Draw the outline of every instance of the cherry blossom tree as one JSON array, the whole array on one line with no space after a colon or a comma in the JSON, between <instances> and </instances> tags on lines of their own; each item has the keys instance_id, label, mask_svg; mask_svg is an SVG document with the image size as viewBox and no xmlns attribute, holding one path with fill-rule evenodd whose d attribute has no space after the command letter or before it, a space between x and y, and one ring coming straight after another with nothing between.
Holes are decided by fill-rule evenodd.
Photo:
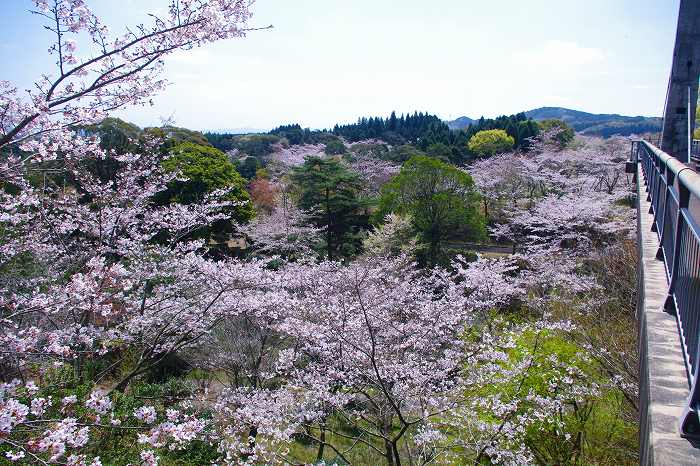
<instances>
[{"instance_id":1,"label":"cherry blossom tree","mask_svg":"<svg viewBox=\"0 0 700 466\"><path fill-rule=\"evenodd\" d=\"M459 333L465 320L459 302L450 301L458 294L440 294L437 290L450 279L442 273L426 276L401 260L375 259L351 264L347 267L329 261L319 265L289 264L282 284L289 294L280 307L286 316L277 329L288 337L287 348L282 351L276 369L277 376L288 379L287 385L277 391L278 395L234 392L226 395L228 409L232 417L240 421L249 410L249 402L241 402L241 397L288 397L294 394L298 408L276 419L278 427L267 436L262 436L260 408L247 422L255 430L258 445L274 443L290 434L282 434L291 427L299 427L319 445L318 460L323 459L323 448L331 449L342 458L348 453L332 440L345 436L330 423L331 417L353 426L359 434L351 438L385 458L387 464L401 464L400 442L405 435L413 435L424 420L450 407L458 379L457 375L462 357Z\"/></svg>"},{"instance_id":2,"label":"cherry blossom tree","mask_svg":"<svg viewBox=\"0 0 700 466\"><path fill-rule=\"evenodd\" d=\"M465 375L464 389L470 394L460 406L433 422L430 429L438 433L428 438L436 455L460 463L513 465L532 464L547 464L558 461L571 461L570 452L580 451L581 438L569 433L566 424L590 415L587 403L599 393L600 385L584 369L587 357L584 351L578 351L555 335L570 328L566 322L542 322L514 328L493 324L492 331L482 334L481 339L491 342L491 351L479 352L472 371Z\"/></svg>"},{"instance_id":3,"label":"cherry blossom tree","mask_svg":"<svg viewBox=\"0 0 700 466\"><path fill-rule=\"evenodd\" d=\"M388 214L383 223L370 232L363 242L363 246L367 254L382 256L388 256L401 254L410 255L414 255L419 248L424 246L418 243L417 235L412 223L412 218L408 215L404 216L396 214Z\"/></svg>"},{"instance_id":4,"label":"cherry blossom tree","mask_svg":"<svg viewBox=\"0 0 700 466\"><path fill-rule=\"evenodd\" d=\"M484 196L492 203L500 204L499 224L492 229L492 236L524 244L533 241L542 243L555 236L563 242L602 238L629 228L630 211L615 205L629 193L629 184L620 182L626 152L621 141L615 139L602 143L594 139L585 139L581 148L562 150L543 143L535 144L529 152L503 155L475 163L467 169L473 176Z\"/></svg>"},{"instance_id":5,"label":"cherry blossom tree","mask_svg":"<svg viewBox=\"0 0 700 466\"><path fill-rule=\"evenodd\" d=\"M24 148L29 154L20 155L4 162L1 173L6 176L23 167L22 163L29 157L33 160L45 159L51 154L44 151L51 142L58 147L72 148L70 126L92 123L105 117L107 112L129 105L143 105L167 83L159 77L166 56L178 50L189 49L222 39L241 37L249 30L246 24L251 15L248 0L170 1L165 15L150 15L150 24L143 23L127 29L123 34L114 34L83 0L35 0L33 13L44 19L46 29L55 35L48 52L56 59L56 68L44 74L24 96L19 95L17 87L6 81L0 82L0 106L3 110L0 121L0 147L25 142Z\"/></svg>"},{"instance_id":6,"label":"cherry blossom tree","mask_svg":"<svg viewBox=\"0 0 700 466\"><path fill-rule=\"evenodd\" d=\"M151 406L140 407L128 420L115 416L115 402L108 390L124 391L134 378L149 371L169 355L197 343L222 316L244 311L251 295L245 290L265 282L261 264L225 265L205 258L203 245L192 234L222 217L222 209L230 205L223 191L213 193L200 203L157 205L152 198L180 175L163 171L155 140L136 154L112 155L100 149L98 139L83 137L72 128L102 119L109 111L129 105L145 104L166 83L158 77L166 55L221 39L244 36L250 13L248 1L172 1L163 16L151 16L152 24L129 27L123 35L113 35L83 0L35 1L33 13L43 18L56 39L48 50L56 59L56 69L43 75L23 97L9 81L0 82L0 149L3 153L0 176L7 189L0 193L2 293L0 297L0 367L4 382L0 388L2 443L11 446L4 456L13 461L25 459L35 464L101 464L99 459L81 454L97 431L113 429L147 433L163 413ZM150 445L162 446L166 440L178 449L205 429L191 412L171 413ZM87 164L112 159L119 168L114 179L106 180L93 176ZM73 381L95 387L88 395L49 396ZM86 363L100 357L110 364L97 374L85 370ZM114 368L135 356L128 370L115 379ZM143 463L156 464L156 454L146 449L141 455Z\"/></svg>"},{"instance_id":7,"label":"cherry blossom tree","mask_svg":"<svg viewBox=\"0 0 700 466\"><path fill-rule=\"evenodd\" d=\"M364 194L371 197L378 196L382 186L388 182L391 178L399 173L400 167L390 162L376 158L364 155L354 155L348 164L351 170L359 174L365 185Z\"/></svg>"},{"instance_id":8,"label":"cherry blossom tree","mask_svg":"<svg viewBox=\"0 0 700 466\"><path fill-rule=\"evenodd\" d=\"M315 255L315 247L322 239L323 229L315 227L311 222L306 214L296 207L287 194L283 192L278 196L275 207L269 214L261 213L247 225L241 226L240 230L252 240L251 249L254 255L273 256L280 256L287 259L293 259L309 258Z\"/></svg>"}]
</instances>

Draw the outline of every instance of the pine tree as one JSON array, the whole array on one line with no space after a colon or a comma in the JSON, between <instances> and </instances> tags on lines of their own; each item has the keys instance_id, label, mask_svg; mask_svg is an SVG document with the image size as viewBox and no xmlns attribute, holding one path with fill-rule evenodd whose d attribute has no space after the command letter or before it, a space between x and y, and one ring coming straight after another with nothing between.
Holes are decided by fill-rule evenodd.
<instances>
[{"instance_id":1,"label":"pine tree","mask_svg":"<svg viewBox=\"0 0 700 466\"><path fill-rule=\"evenodd\" d=\"M357 197L361 187L361 182L356 174L349 171L336 160L313 157L307 157L304 164L294 169L290 177L298 192L298 206L308 212L313 222L326 230L326 253L329 260L355 255L361 246L361 231L369 226L364 202Z\"/></svg>"},{"instance_id":2,"label":"pine tree","mask_svg":"<svg viewBox=\"0 0 700 466\"><path fill-rule=\"evenodd\" d=\"M397 127L397 118L395 112L396 111L392 111L388 123L388 130L391 131L396 131Z\"/></svg>"}]
</instances>

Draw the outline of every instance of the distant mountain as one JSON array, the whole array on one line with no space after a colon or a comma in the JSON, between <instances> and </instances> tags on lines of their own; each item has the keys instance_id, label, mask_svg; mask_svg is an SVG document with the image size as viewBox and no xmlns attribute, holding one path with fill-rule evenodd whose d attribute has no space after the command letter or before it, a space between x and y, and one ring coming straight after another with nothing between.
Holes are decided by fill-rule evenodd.
<instances>
[{"instance_id":1,"label":"distant mountain","mask_svg":"<svg viewBox=\"0 0 700 466\"><path fill-rule=\"evenodd\" d=\"M535 120L560 119L566 122L578 132L588 135L607 137L614 135L627 136L633 134L639 134L661 131L662 119L658 117L632 116L625 116L617 114L595 114L559 107L544 107L524 112L527 116Z\"/></svg>"},{"instance_id":2,"label":"distant mountain","mask_svg":"<svg viewBox=\"0 0 700 466\"><path fill-rule=\"evenodd\" d=\"M559 119L564 120L578 132L587 135L607 137L618 135L626 136L634 134L661 132L662 119L657 117L633 116L625 116L617 114L596 114L560 107L543 107L524 112L526 116L534 120ZM450 129L463 129L476 122L476 120L463 116L446 123Z\"/></svg>"},{"instance_id":3,"label":"distant mountain","mask_svg":"<svg viewBox=\"0 0 700 466\"><path fill-rule=\"evenodd\" d=\"M475 121L477 121L465 116L462 116L454 120L445 122L449 128L454 130L457 129L463 129L467 127Z\"/></svg>"}]
</instances>

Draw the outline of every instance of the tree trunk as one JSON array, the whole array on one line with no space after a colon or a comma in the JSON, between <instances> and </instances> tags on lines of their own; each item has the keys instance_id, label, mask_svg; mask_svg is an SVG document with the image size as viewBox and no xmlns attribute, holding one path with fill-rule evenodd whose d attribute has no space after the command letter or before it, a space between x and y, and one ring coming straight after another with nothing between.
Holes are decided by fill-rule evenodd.
<instances>
[{"instance_id":1,"label":"tree trunk","mask_svg":"<svg viewBox=\"0 0 700 466\"><path fill-rule=\"evenodd\" d=\"M331 261L332 259L332 247L331 243L332 241L331 236L332 238L331 227L331 216L329 198L329 190L327 187L325 191L326 203L327 225L327 250L328 260Z\"/></svg>"},{"instance_id":2,"label":"tree trunk","mask_svg":"<svg viewBox=\"0 0 700 466\"><path fill-rule=\"evenodd\" d=\"M394 451L394 447L391 441L387 440L390 436L391 430L391 423L390 419L384 418L381 425L381 432L385 438L385 455L387 463L387 466L398 466L395 462Z\"/></svg>"},{"instance_id":3,"label":"tree trunk","mask_svg":"<svg viewBox=\"0 0 700 466\"><path fill-rule=\"evenodd\" d=\"M394 462L395 466L401 466L401 463L399 451L397 445L397 441L393 441L395 442L392 442L392 449L394 457Z\"/></svg>"},{"instance_id":4,"label":"tree trunk","mask_svg":"<svg viewBox=\"0 0 700 466\"><path fill-rule=\"evenodd\" d=\"M385 440L385 456L387 461L387 465L390 466L396 466L394 462L394 457L392 445L388 440Z\"/></svg>"},{"instance_id":5,"label":"tree trunk","mask_svg":"<svg viewBox=\"0 0 700 466\"><path fill-rule=\"evenodd\" d=\"M252 454L254 450L256 442L256 438L258 433L257 426L252 426L249 431L248 446L251 452L250 454L245 454L241 455L241 456L243 460L247 460Z\"/></svg>"},{"instance_id":6,"label":"tree trunk","mask_svg":"<svg viewBox=\"0 0 700 466\"><path fill-rule=\"evenodd\" d=\"M325 427L323 423L319 424L320 429L320 433L319 438L320 441L318 450L316 458L316 462L319 463L323 460L324 451L325 445L326 434Z\"/></svg>"},{"instance_id":7,"label":"tree trunk","mask_svg":"<svg viewBox=\"0 0 700 466\"><path fill-rule=\"evenodd\" d=\"M124 393L130 382L135 376L141 373L141 364L138 364L137 367L128 374L112 389L121 393Z\"/></svg>"},{"instance_id":8,"label":"tree trunk","mask_svg":"<svg viewBox=\"0 0 700 466\"><path fill-rule=\"evenodd\" d=\"M439 256L440 248L440 241L438 240L436 241L432 241L430 244L429 251L430 249L429 256L430 254L429 262L429 266L433 266L437 265Z\"/></svg>"},{"instance_id":9,"label":"tree trunk","mask_svg":"<svg viewBox=\"0 0 700 466\"><path fill-rule=\"evenodd\" d=\"M74 373L77 380L80 385L84 383L83 371L85 358L83 354L79 354L75 361L74 369Z\"/></svg>"}]
</instances>

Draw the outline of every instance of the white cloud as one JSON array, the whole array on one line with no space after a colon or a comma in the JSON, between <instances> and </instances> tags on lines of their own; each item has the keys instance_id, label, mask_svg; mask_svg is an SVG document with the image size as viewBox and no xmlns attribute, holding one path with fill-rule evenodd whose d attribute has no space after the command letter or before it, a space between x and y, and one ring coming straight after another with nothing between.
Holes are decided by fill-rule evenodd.
<instances>
[{"instance_id":1,"label":"white cloud","mask_svg":"<svg viewBox=\"0 0 700 466\"><path fill-rule=\"evenodd\" d=\"M547 42L540 46L533 49L523 50L516 53L513 58L513 62L526 67L537 68L545 67L552 70L558 69L563 70L574 67L579 67L600 62L605 60L606 56L603 50L596 48L582 46L574 42L554 40Z\"/></svg>"}]
</instances>

